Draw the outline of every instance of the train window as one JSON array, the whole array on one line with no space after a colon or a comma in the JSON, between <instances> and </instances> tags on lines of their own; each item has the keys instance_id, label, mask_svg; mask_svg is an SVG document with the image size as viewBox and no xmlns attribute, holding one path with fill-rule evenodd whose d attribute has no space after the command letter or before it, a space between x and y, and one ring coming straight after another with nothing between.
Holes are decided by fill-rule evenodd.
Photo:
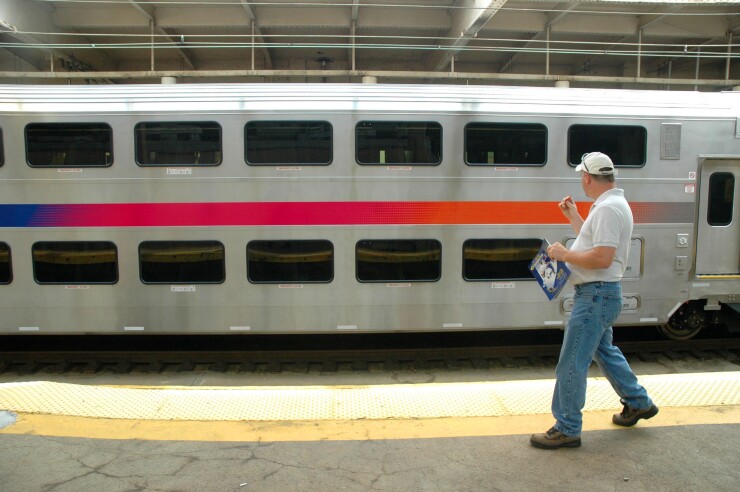
<instances>
[{"instance_id":1,"label":"train window","mask_svg":"<svg viewBox=\"0 0 740 492\"><path fill-rule=\"evenodd\" d=\"M708 204L707 221L710 226L728 226L732 221L733 215L735 179L733 173L723 172L718 172L711 175L709 181Z\"/></svg>"},{"instance_id":2,"label":"train window","mask_svg":"<svg viewBox=\"0 0 740 492\"><path fill-rule=\"evenodd\" d=\"M102 123L30 123L25 128L25 133L28 164L33 167L106 167L111 165L113 161L112 130L108 124Z\"/></svg>"},{"instance_id":3,"label":"train window","mask_svg":"<svg viewBox=\"0 0 740 492\"><path fill-rule=\"evenodd\" d=\"M1 167L4 163L4 153L3 136L2 131L0 128L0 165Z\"/></svg>"},{"instance_id":4,"label":"train window","mask_svg":"<svg viewBox=\"0 0 740 492\"><path fill-rule=\"evenodd\" d=\"M333 280L333 262L334 254L332 242L325 240L256 240L248 242L247 250L248 280L253 283L327 283Z\"/></svg>"},{"instance_id":5,"label":"train window","mask_svg":"<svg viewBox=\"0 0 740 492\"><path fill-rule=\"evenodd\" d=\"M117 248L112 242L104 241L67 241L63 242L36 242L32 247L34 278L39 284L115 284L118 279Z\"/></svg>"},{"instance_id":6,"label":"train window","mask_svg":"<svg viewBox=\"0 0 740 492\"><path fill-rule=\"evenodd\" d=\"M394 164L417 165L439 165L442 159L442 128L440 124L435 122L361 121L356 126L356 161L362 165L379 165Z\"/></svg>"},{"instance_id":7,"label":"train window","mask_svg":"<svg viewBox=\"0 0 740 492\"><path fill-rule=\"evenodd\" d=\"M287 164L310 165L327 165L332 162L333 132L332 125L325 121L250 121L245 126L245 160L248 165L278 165Z\"/></svg>"},{"instance_id":8,"label":"train window","mask_svg":"<svg viewBox=\"0 0 740 492\"><path fill-rule=\"evenodd\" d=\"M547 156L547 128L541 124L515 123L493 123L477 122L467 124L465 128L465 162L470 165L506 165L529 166L541 166L545 164Z\"/></svg>"},{"instance_id":9,"label":"train window","mask_svg":"<svg viewBox=\"0 0 740 492\"><path fill-rule=\"evenodd\" d=\"M534 280L529 268L530 263L542 245L542 239L528 238L526 239L469 239L463 243L463 279L470 281L515 280Z\"/></svg>"},{"instance_id":10,"label":"train window","mask_svg":"<svg viewBox=\"0 0 740 492\"><path fill-rule=\"evenodd\" d=\"M220 283L225 280L225 257L223 244L217 241L146 241L139 244L140 275L142 282L154 284L197 284Z\"/></svg>"},{"instance_id":11,"label":"train window","mask_svg":"<svg viewBox=\"0 0 740 492\"><path fill-rule=\"evenodd\" d=\"M135 135L136 157L137 164L141 166L215 166L222 163L222 128L217 122L148 122L135 124Z\"/></svg>"},{"instance_id":12,"label":"train window","mask_svg":"<svg viewBox=\"0 0 740 492\"><path fill-rule=\"evenodd\" d=\"M11 260L10 249L6 243L0 242L0 284L7 284L11 282L12 278Z\"/></svg>"},{"instance_id":13,"label":"train window","mask_svg":"<svg viewBox=\"0 0 740 492\"><path fill-rule=\"evenodd\" d=\"M568 134L568 147L569 165L576 167L584 154L597 151L607 154L612 160L616 167L643 167L646 161L647 133L646 128L639 126L607 125L592 125L579 124L570 126Z\"/></svg>"},{"instance_id":14,"label":"train window","mask_svg":"<svg viewBox=\"0 0 740 492\"><path fill-rule=\"evenodd\" d=\"M441 275L441 243L437 240L426 239L424 240L361 240L356 245L356 275L358 280L362 282L405 282L438 281Z\"/></svg>"}]
</instances>

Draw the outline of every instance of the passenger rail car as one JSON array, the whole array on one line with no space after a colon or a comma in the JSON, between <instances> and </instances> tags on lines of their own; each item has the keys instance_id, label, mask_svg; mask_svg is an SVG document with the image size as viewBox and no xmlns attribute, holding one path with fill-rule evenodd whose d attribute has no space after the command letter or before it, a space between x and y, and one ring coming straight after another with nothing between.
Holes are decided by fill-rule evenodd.
<instances>
[{"instance_id":1,"label":"passenger rail car","mask_svg":"<svg viewBox=\"0 0 740 492\"><path fill-rule=\"evenodd\" d=\"M611 155L619 171L618 180L634 210L635 226L619 325L657 325L674 338L688 338L721 315L735 325L740 304L740 186L740 93L671 92L427 85L205 85L1 86L0 97L0 333L317 333L562 328L572 304L572 287L549 302L527 268L543 239L568 243L575 237L556 205L564 195L573 195L583 215L590 209L574 168L586 152L601 151Z\"/></svg>"}]
</instances>

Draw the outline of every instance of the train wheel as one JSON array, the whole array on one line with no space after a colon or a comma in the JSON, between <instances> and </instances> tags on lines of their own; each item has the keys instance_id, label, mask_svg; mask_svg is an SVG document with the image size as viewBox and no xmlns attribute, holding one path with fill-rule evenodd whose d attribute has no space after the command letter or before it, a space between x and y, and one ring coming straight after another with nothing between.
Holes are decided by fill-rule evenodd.
<instances>
[{"instance_id":1,"label":"train wheel","mask_svg":"<svg viewBox=\"0 0 740 492\"><path fill-rule=\"evenodd\" d=\"M673 315L666 324L658 327L660 332L668 339L677 340L687 340L692 338L703 329L707 326L707 317L703 308L704 303L700 301L689 301L681 306Z\"/></svg>"}]
</instances>

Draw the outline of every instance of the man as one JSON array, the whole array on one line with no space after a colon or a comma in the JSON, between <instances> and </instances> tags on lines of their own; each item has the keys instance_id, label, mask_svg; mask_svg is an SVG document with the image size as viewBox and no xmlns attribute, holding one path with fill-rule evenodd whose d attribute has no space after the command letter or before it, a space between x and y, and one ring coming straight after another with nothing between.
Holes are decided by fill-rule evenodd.
<instances>
[{"instance_id":1,"label":"man","mask_svg":"<svg viewBox=\"0 0 740 492\"><path fill-rule=\"evenodd\" d=\"M545 433L531 435L530 442L533 446L545 449L555 449L563 447L577 447L581 445L582 415L581 411L585 403L588 369L592 360L596 362L619 396L624 407L622 412L613 416L613 423L623 426L631 426L641 419L649 419L659 412L638 380L620 350L612 344L613 336L612 325L621 311L622 296L620 282L626 267L633 225L633 216L622 189L616 188L614 177L617 173L610 158L603 153L593 152L584 155L575 170L581 173L581 184L586 195L595 201L586 219L581 218L571 197L565 197L558 205L578 236L569 250L559 243L552 244L548 249L548 255L555 260L565 261L572 273L570 278L575 285L574 304L567 324L556 372L556 382L552 403L552 413L556 420L555 425Z\"/></svg>"}]
</instances>

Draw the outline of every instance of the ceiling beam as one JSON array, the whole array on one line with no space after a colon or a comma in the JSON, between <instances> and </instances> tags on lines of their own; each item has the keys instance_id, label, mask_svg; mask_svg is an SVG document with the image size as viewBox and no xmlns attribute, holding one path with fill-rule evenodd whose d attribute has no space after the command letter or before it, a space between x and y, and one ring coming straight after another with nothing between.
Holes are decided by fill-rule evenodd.
<instances>
[{"instance_id":1,"label":"ceiling beam","mask_svg":"<svg viewBox=\"0 0 740 492\"><path fill-rule=\"evenodd\" d=\"M166 36L173 42L178 43L177 35L173 35L163 28L158 25L153 7L147 3L143 3L139 0L128 0L129 4L148 20L156 32ZM185 63L191 70L195 70L195 66L190 56L182 49L178 47L176 49Z\"/></svg>"},{"instance_id":2,"label":"ceiling beam","mask_svg":"<svg viewBox=\"0 0 740 492\"><path fill-rule=\"evenodd\" d=\"M555 10L559 10L556 14L550 13L548 15L548 19L543 29L534 36L522 46L521 51L524 52L530 47L536 44L540 47L542 46L542 39L546 37L547 31L551 27L564 19L570 12L578 7L581 3L559 4L552 9ZM506 72L512 65L514 61L518 58L520 53L515 53L503 64L499 72Z\"/></svg>"},{"instance_id":3,"label":"ceiling beam","mask_svg":"<svg viewBox=\"0 0 740 492\"><path fill-rule=\"evenodd\" d=\"M120 79L160 79L164 77L186 78L231 77L258 77L303 78L311 77L322 78L336 77L341 78L360 78L368 76L391 79L427 79L457 81L479 80L484 81L525 81L551 84L560 81L579 82L591 84L623 84L691 86L695 85L722 88L740 86L740 79L700 79L686 78L678 79L647 77L603 76L553 75L531 74L513 74L470 72L448 72L349 70L196 70L190 71L180 70L166 71L123 71L82 73L78 72L64 73L8 71L0 71L0 78L27 79L82 79L86 78L99 79L103 78Z\"/></svg>"},{"instance_id":4,"label":"ceiling beam","mask_svg":"<svg viewBox=\"0 0 740 492\"><path fill-rule=\"evenodd\" d=\"M483 27L501 8L508 0L462 0L455 3L453 10L450 29L440 44L449 48L433 52L427 61L427 66L433 67L431 71L441 71L448 67L455 56L474 38Z\"/></svg>"},{"instance_id":5,"label":"ceiling beam","mask_svg":"<svg viewBox=\"0 0 740 492\"><path fill-rule=\"evenodd\" d=\"M255 37L259 43L265 44L264 38L262 37L262 33L258 24L257 18L251 5L252 0L240 0L240 2L252 23L253 31ZM268 47L263 49L265 60L265 69L273 69L273 64L272 59Z\"/></svg>"}]
</instances>

